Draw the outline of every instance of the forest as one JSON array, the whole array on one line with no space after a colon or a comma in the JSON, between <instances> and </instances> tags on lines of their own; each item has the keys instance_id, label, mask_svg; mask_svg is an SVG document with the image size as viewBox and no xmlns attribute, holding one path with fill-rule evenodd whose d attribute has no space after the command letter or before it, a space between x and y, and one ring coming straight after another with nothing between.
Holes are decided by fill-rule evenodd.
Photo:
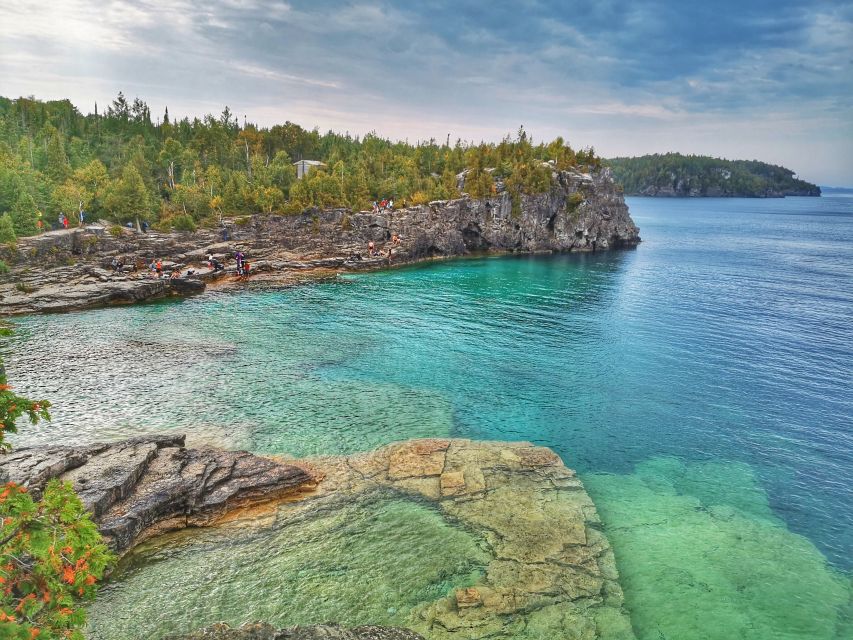
<instances>
[{"instance_id":1,"label":"forest","mask_svg":"<svg viewBox=\"0 0 853 640\"><path fill-rule=\"evenodd\" d=\"M711 196L774 197L793 195L820 196L820 187L794 177L794 172L786 168L754 160L728 160L704 156L667 153L628 158L615 158L605 161L613 170L614 177L623 187L626 195L673 196Z\"/></svg>"},{"instance_id":2,"label":"forest","mask_svg":"<svg viewBox=\"0 0 853 640\"><path fill-rule=\"evenodd\" d=\"M458 197L456 174L468 169L464 188L471 197L485 197L496 191L496 182L506 189L517 206L521 194L549 190L552 170L601 166L593 149L573 150L562 138L536 145L523 128L496 143L424 141L413 144L385 139L373 132L362 137L307 129L289 121L265 129L244 121L242 125L227 106L219 116L174 120L167 111L154 119L144 99L129 100L121 93L107 106L84 116L69 100L43 101L32 98L0 98L0 243L56 227L62 213L75 226L83 215L87 223L102 219L117 224L147 222L157 230L189 230L218 224L223 216L263 213L295 214L311 207L346 207L356 210L368 209L374 200L386 198L410 205ZM323 162L298 181L294 162L303 159Z\"/></svg>"}]
</instances>

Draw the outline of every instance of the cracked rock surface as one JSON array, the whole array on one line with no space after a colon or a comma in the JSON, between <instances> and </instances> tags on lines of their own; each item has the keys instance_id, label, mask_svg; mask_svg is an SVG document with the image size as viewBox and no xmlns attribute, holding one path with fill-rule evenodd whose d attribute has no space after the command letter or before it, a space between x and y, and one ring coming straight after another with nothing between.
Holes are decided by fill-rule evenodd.
<instances>
[{"instance_id":1,"label":"cracked rock surface","mask_svg":"<svg viewBox=\"0 0 853 640\"><path fill-rule=\"evenodd\" d=\"M120 442L79 447L40 447L19 449L0 457L0 481L21 483L37 494L52 477L70 482L111 546L119 553L123 553L145 538L160 532L196 525L203 525L234 508L286 494L312 483L311 477L302 469L248 453L209 449L187 449L183 435L141 437Z\"/></svg>"},{"instance_id":2,"label":"cracked rock surface","mask_svg":"<svg viewBox=\"0 0 853 640\"><path fill-rule=\"evenodd\" d=\"M391 490L434 503L447 520L485 539L491 557L479 582L417 610L409 626L431 640L493 638L634 639L611 548L603 533L596 509L577 476L549 449L528 444L449 439L428 439L393 444L371 453L310 460L311 469L325 476L303 508L310 508L311 501L337 499L373 490Z\"/></svg>"}]
</instances>

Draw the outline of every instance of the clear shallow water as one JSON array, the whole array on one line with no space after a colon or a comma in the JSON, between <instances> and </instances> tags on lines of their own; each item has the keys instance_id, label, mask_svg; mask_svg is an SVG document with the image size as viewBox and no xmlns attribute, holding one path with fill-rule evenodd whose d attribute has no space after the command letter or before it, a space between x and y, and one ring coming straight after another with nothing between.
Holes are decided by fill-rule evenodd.
<instances>
[{"instance_id":1,"label":"clear shallow water","mask_svg":"<svg viewBox=\"0 0 853 640\"><path fill-rule=\"evenodd\" d=\"M120 566L121 581L103 589L90 611L91 622L86 636L92 640L127 640L131 638L157 639L165 633L186 633L223 620L235 625L248 621L264 621L277 626L345 620L350 624L373 624L406 625L413 611L444 596L451 588L470 586L481 575L488 559L478 540L446 523L440 514L419 503L391 498L336 506L310 518L295 516L287 510L277 526L247 529L243 526L172 535L144 547Z\"/></svg>"},{"instance_id":2,"label":"clear shallow water","mask_svg":"<svg viewBox=\"0 0 853 640\"><path fill-rule=\"evenodd\" d=\"M21 320L6 364L15 387L56 402L54 425L37 432L27 428L17 442L94 440L168 429L187 431L192 438L263 452L346 453L409 437L440 436L530 440L553 447L582 475L601 512L615 549L635 627L641 638L843 638L849 630L853 532L853 199L839 198L769 200L686 200L632 199L629 204L645 240L637 251L599 255L467 260L343 278L337 282L285 290L209 296L176 303Z\"/></svg>"}]
</instances>

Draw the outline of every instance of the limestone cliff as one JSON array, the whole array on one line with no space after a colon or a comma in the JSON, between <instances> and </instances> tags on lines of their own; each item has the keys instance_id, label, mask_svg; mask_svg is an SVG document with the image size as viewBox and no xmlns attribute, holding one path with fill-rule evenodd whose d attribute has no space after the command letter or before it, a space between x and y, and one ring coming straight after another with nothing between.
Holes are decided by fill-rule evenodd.
<instances>
[{"instance_id":1,"label":"limestone cliff","mask_svg":"<svg viewBox=\"0 0 853 640\"><path fill-rule=\"evenodd\" d=\"M0 250L0 256L12 269L0 278L0 314L64 311L120 303L130 303L172 295L185 295L202 291L205 282L234 274L234 267L213 273L204 264L209 253L228 266L235 250L246 253L256 273L278 274L279 278L310 269L353 270L403 264L431 258L460 256L473 253L601 251L637 246L641 239L623 198L607 167L592 173L554 172L549 192L522 196L515 201L501 189L492 197L480 200L467 197L377 213L341 209L313 210L294 216L265 215L224 221L220 229L204 229L194 233L141 233L128 229L110 231L101 224L80 229L57 231L19 240L17 247ZM160 257L167 275L174 269L193 269L194 275L170 281L153 281L146 265ZM116 272L110 267L114 258L120 258L125 266ZM366 249L372 241L378 252L371 256ZM464 175L459 182L464 190Z\"/></svg>"}]
</instances>

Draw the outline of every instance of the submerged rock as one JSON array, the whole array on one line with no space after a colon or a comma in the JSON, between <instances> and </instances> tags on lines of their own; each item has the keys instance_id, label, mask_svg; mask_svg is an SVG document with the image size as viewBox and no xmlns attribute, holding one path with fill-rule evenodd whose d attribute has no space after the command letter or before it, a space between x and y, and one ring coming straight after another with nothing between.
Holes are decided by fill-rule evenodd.
<instances>
[{"instance_id":1,"label":"submerged rock","mask_svg":"<svg viewBox=\"0 0 853 640\"><path fill-rule=\"evenodd\" d=\"M602 532L596 509L576 475L549 449L528 444L446 439L414 440L385 446L373 452L284 463L243 452L185 448L183 436L154 436L86 447L49 447L21 449L0 459L0 480L24 483L37 493L52 476L71 482L110 543L121 553L154 533L196 525L218 524L218 518L228 513L221 533L233 532L236 541L247 526L264 527L292 521L309 522L366 500L410 500L428 505L453 528L461 529L479 541L482 570L455 589L452 582L427 600L413 601L409 612L395 619L431 640L468 640L476 638L552 638L630 640L634 637L624 604L611 546ZM406 630L363 627L348 630L333 626L282 630L256 625L234 630L219 626L199 632L189 638L256 639L277 638L416 639L420 636ZM235 507L255 504L267 500L264 518L254 509L233 511ZM278 496L286 497L277 507L268 501ZM286 553L284 549L270 548L269 554Z\"/></svg>"},{"instance_id":2,"label":"submerged rock","mask_svg":"<svg viewBox=\"0 0 853 640\"><path fill-rule=\"evenodd\" d=\"M0 457L0 481L20 483L38 495L50 478L58 478L70 482L111 546L121 553L153 534L194 525L202 525L236 507L272 498L311 484L313 480L303 469L244 452L236 452L213 449L189 449L184 447L185 436L146 436L110 444L99 444L82 447L45 447L23 448Z\"/></svg>"},{"instance_id":3,"label":"submerged rock","mask_svg":"<svg viewBox=\"0 0 853 640\"><path fill-rule=\"evenodd\" d=\"M311 461L312 468L325 476L314 493L321 502L372 491L389 489L434 503L450 522L484 538L491 558L480 581L415 611L409 626L432 640L483 638L555 638L628 640L634 638L622 594L611 546L602 532L596 509L575 473L550 449L529 444L446 439L429 439L393 444L370 453L340 458L321 458Z\"/></svg>"},{"instance_id":4,"label":"submerged rock","mask_svg":"<svg viewBox=\"0 0 853 640\"><path fill-rule=\"evenodd\" d=\"M322 625L300 626L277 630L269 624L248 624L234 629L226 624L214 625L188 635L170 637L165 640L424 640L422 636L408 629L373 626L361 626L348 629L337 625Z\"/></svg>"}]
</instances>

